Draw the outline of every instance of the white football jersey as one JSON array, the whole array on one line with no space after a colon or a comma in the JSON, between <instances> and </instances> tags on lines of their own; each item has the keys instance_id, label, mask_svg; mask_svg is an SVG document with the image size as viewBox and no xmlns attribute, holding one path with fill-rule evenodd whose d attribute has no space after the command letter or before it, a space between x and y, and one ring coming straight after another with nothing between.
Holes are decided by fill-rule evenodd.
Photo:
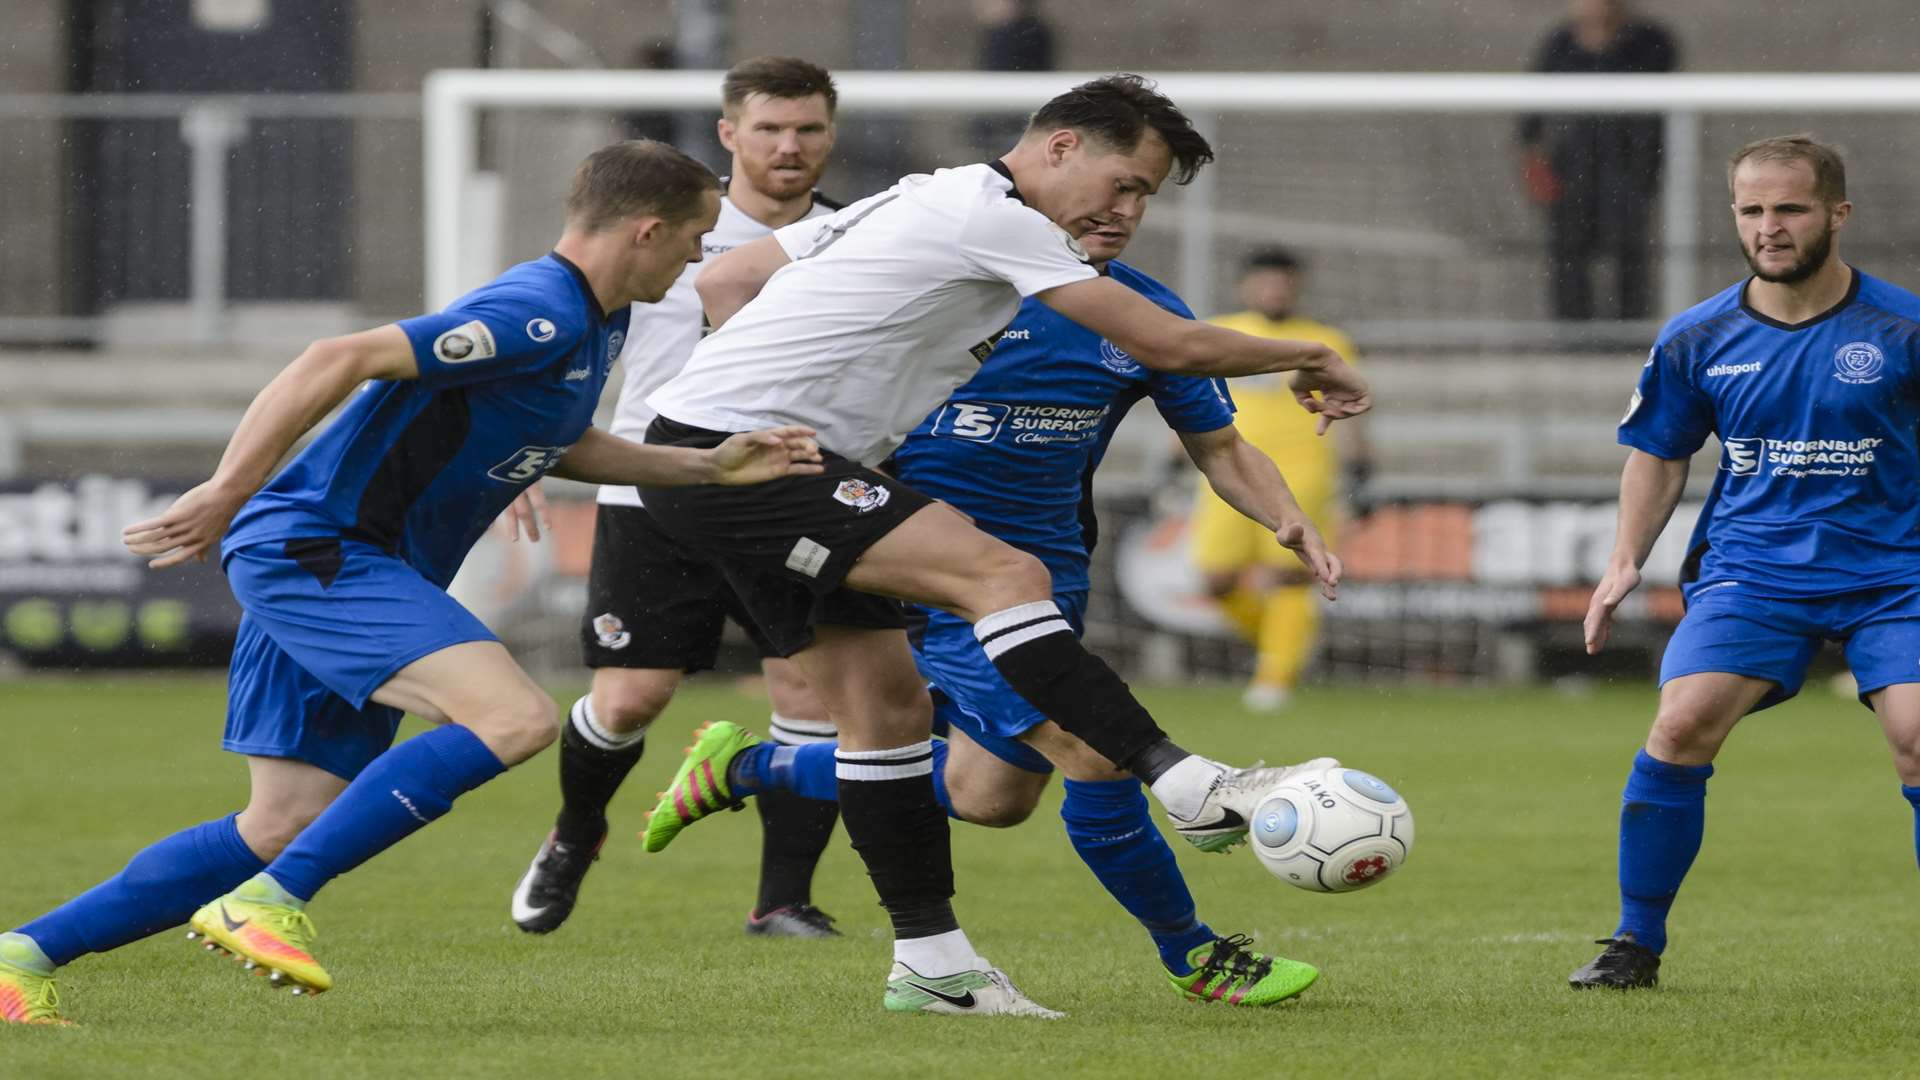
<instances>
[{"instance_id":1,"label":"white football jersey","mask_svg":"<svg viewBox=\"0 0 1920 1080\"><path fill-rule=\"evenodd\" d=\"M623 369L623 381L610 433L639 442L655 415L646 400L651 393L684 368L703 334L705 321L702 306L693 282L706 263L690 263L660 302L631 304L630 323L625 343L617 358ZM711 258L775 231L741 210L723 195L717 225L702 238L703 258ZM630 506L642 505L636 488L624 485L602 485L597 498L600 503ZM814 204L804 221L834 213L841 207L816 195Z\"/></svg>"},{"instance_id":2,"label":"white football jersey","mask_svg":"<svg viewBox=\"0 0 1920 1080\"><path fill-rule=\"evenodd\" d=\"M774 234L793 261L777 270L757 297L699 344L684 369L653 394L648 402L657 413L680 423L718 431L741 431L785 424L813 426L823 447L869 465L879 464L947 395L973 375L1026 296L1097 276L1078 242L1020 199L1009 175L995 162L908 176L887 191L855 203L828 218L793 223Z\"/></svg>"}]
</instances>

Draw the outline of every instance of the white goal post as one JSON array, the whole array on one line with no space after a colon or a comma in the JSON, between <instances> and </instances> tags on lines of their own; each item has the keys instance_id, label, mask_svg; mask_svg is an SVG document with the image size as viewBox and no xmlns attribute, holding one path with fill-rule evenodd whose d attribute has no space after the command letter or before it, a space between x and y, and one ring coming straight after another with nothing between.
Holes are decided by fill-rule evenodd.
<instances>
[{"instance_id":1,"label":"white goal post","mask_svg":"<svg viewBox=\"0 0 1920 1080\"><path fill-rule=\"evenodd\" d=\"M1611 76L1474 74L1304 74L1175 72L1153 76L1205 134L1217 138L1221 113L1336 115L1379 114L1659 113L1667 126L1660 225L1663 242L1688 252L1697 248L1701 223L1693 193L1701 175L1700 117L1710 113L1920 113L1920 76L1743 74ZM479 113L487 109L716 109L722 71L627 72L522 70L442 70L426 77L423 98L426 305L435 310L501 269L476 256L462 216L477 169ZM996 110L1021 113L1097 73L993 74L967 71L876 72L836 72L842 113L964 114ZM1179 196L1179 291L1192 298L1212 291L1213 170L1207 170ZM1671 260L1663 273L1659 296L1665 311L1678 311L1699 299L1691 260Z\"/></svg>"}]
</instances>

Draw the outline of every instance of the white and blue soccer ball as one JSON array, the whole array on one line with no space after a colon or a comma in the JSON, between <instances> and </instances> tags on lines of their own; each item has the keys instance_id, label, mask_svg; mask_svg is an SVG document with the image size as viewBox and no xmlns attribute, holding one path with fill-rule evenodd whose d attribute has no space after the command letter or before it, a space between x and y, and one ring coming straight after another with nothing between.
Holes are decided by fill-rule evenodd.
<instances>
[{"instance_id":1,"label":"white and blue soccer ball","mask_svg":"<svg viewBox=\"0 0 1920 1080\"><path fill-rule=\"evenodd\" d=\"M1260 795L1250 820L1251 846L1264 868L1283 881L1311 892L1346 892L1368 887L1390 874L1407 860L1414 842L1414 823L1408 804L1392 787L1366 772L1337 765L1291 777Z\"/></svg>"}]
</instances>

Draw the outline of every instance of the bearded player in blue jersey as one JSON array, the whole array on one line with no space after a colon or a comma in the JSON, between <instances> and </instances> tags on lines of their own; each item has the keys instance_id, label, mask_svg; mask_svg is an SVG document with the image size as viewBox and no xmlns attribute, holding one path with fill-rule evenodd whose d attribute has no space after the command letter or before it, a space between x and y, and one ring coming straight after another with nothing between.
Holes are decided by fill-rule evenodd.
<instances>
[{"instance_id":1,"label":"bearded player in blue jersey","mask_svg":"<svg viewBox=\"0 0 1920 1080\"><path fill-rule=\"evenodd\" d=\"M1723 444L1719 470L1693 535L1681 582L1688 609L1663 655L1659 711L1624 787L1619 843L1620 923L1601 954L1569 977L1573 987L1652 988L1667 944L1666 916L1703 839L1705 787L1721 745L1741 717L1794 696L1821 641L1841 641L1862 701L1879 717L1920 836L1920 464L1913 402L1920 385L1920 297L1853 269L1840 258L1837 240L1850 215L1843 162L1834 150L1802 135L1759 140L1741 149L1728 165L1734 221L1753 276L1671 320L1656 342L1619 430L1619 441L1631 448L1622 479L1618 539L1584 624L1590 654L1604 647L1615 607L1640 582L1640 568L1681 496L1691 458L1711 433Z\"/></svg>"},{"instance_id":2,"label":"bearded player in blue jersey","mask_svg":"<svg viewBox=\"0 0 1920 1080\"><path fill-rule=\"evenodd\" d=\"M1090 502L1091 476L1120 420L1137 401L1149 397L1218 493L1299 555L1332 598L1342 567L1293 498L1274 463L1239 437L1223 381L1150 371L1095 333L1029 299L976 374L905 439L889 466L900 479L970 515L978 528L1040 558L1051 572L1056 604L1081 632L1096 525ZM1072 845L1103 885L1149 931L1174 988L1189 998L1250 1006L1272 1004L1299 994L1318 976L1312 966L1255 952L1246 936L1220 937L1201 920L1171 851L1152 822L1141 784L1041 714L1006 684L964 619L935 609L914 609L923 623L912 638L915 660L933 690L937 727L946 726L947 739L933 742L935 794L953 818L999 828L1021 823L1033 812L1055 768L1067 774L1062 816ZM862 756L829 743L797 746L761 742L734 725L716 722L703 728L683 770L705 763L722 770L730 799L783 790L826 801L836 798L838 773L860 765ZM1193 314L1168 288L1116 259L1138 221L1129 219L1087 233L1079 239L1102 272L1184 318ZM667 802L681 786L677 777L649 826L649 848L665 847L684 824ZM731 748L731 755L703 759L701 747Z\"/></svg>"},{"instance_id":3,"label":"bearded player in blue jersey","mask_svg":"<svg viewBox=\"0 0 1920 1080\"><path fill-rule=\"evenodd\" d=\"M750 433L708 452L636 444L592 429L591 420L634 301L657 302L700 248L719 211L718 181L704 166L665 144L633 140L593 153L574 175L564 232L551 255L517 266L439 313L312 345L253 400L212 479L187 492L159 517L127 527L126 545L157 569L204 557L215 549L244 614L232 656L225 748L248 757L252 792L245 810L174 834L138 853L119 875L0 938L0 1017L11 1022L61 1023L53 969L86 953L106 951L182 922L274 983L317 994L333 982L311 953L314 928L303 908L322 886L447 812L456 798L544 748L557 736L556 707L482 624L444 591L467 552L489 524L541 474L620 484L750 483L819 469L810 430L795 427ZM339 417L269 481L273 468L299 437L352 394ZM437 722L437 728L392 746L403 711Z\"/></svg>"}]
</instances>

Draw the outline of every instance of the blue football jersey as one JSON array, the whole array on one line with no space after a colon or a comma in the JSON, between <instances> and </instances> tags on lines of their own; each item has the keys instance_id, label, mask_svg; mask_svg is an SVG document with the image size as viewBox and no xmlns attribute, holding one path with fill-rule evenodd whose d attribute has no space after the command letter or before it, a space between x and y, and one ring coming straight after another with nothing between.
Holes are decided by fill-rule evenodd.
<instances>
[{"instance_id":1,"label":"blue football jersey","mask_svg":"<svg viewBox=\"0 0 1920 1080\"><path fill-rule=\"evenodd\" d=\"M1829 311L1796 326L1779 323L1746 306L1742 282L1672 320L1657 339L1619 431L1619 442L1662 458L1689 458L1712 433L1723 443L1719 468L1692 540L1683 581L1738 582L1765 596L1804 597L1920 581L1920 447L1916 446L1915 377L1920 374L1920 297L1856 270L1846 298Z\"/></svg>"},{"instance_id":2,"label":"blue football jersey","mask_svg":"<svg viewBox=\"0 0 1920 1080\"><path fill-rule=\"evenodd\" d=\"M442 587L450 581L473 543L518 494L547 471L589 427L613 358L618 355L630 317L627 304L611 316L602 311L581 270L557 253L513 267L493 281L456 300L443 312L400 321L418 361L418 379L368 382L325 429L240 510L223 542L223 554L245 545L297 538L340 537L365 542L390 551Z\"/></svg>"},{"instance_id":3,"label":"blue football jersey","mask_svg":"<svg viewBox=\"0 0 1920 1080\"><path fill-rule=\"evenodd\" d=\"M1171 428L1183 432L1212 431L1232 423L1233 406L1222 381L1152 371L1098 335L1032 299L1025 301L976 374L909 435L892 459L899 476L918 490L948 502L972 517L981 529L1041 558L1051 571L1057 593L1087 588L1088 548L1080 517L1084 485L1121 419L1136 401L1149 396ZM1108 265L1111 276L1171 312L1192 319L1191 310L1172 292L1143 273L1116 261Z\"/></svg>"}]
</instances>

